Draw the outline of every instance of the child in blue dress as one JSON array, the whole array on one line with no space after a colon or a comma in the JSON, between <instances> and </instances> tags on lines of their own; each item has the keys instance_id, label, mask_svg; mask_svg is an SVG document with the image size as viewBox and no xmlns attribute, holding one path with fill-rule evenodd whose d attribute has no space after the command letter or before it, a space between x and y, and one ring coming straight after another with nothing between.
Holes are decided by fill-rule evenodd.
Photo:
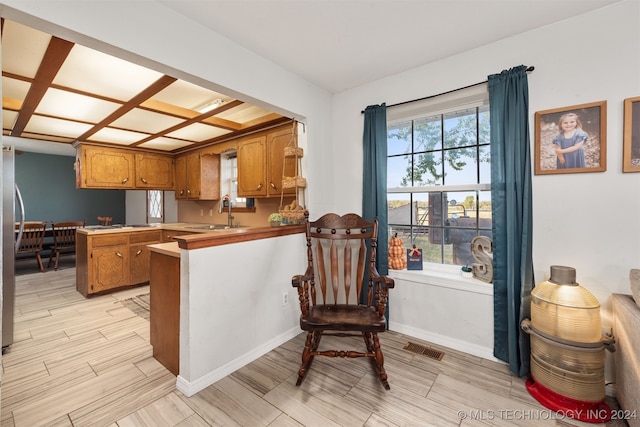
<instances>
[{"instance_id":1,"label":"child in blue dress","mask_svg":"<svg viewBox=\"0 0 640 427\"><path fill-rule=\"evenodd\" d=\"M553 142L557 157L557 169L574 168L585 168L586 165L583 146L587 143L588 137L587 133L582 130L582 125L576 113L566 113L560 117L558 124L560 133L553 138Z\"/></svg>"}]
</instances>

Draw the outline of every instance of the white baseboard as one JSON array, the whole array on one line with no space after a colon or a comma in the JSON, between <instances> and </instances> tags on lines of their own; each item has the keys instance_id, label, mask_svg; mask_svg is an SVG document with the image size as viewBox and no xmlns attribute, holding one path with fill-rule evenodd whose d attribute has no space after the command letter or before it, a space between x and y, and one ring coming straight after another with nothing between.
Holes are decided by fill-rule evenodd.
<instances>
[{"instance_id":1,"label":"white baseboard","mask_svg":"<svg viewBox=\"0 0 640 427\"><path fill-rule=\"evenodd\" d=\"M493 348L481 346L454 338L436 333L393 322L389 322L389 330L397 332L435 344L453 349L489 360L504 363L504 362L498 359L493 356Z\"/></svg>"},{"instance_id":2,"label":"white baseboard","mask_svg":"<svg viewBox=\"0 0 640 427\"><path fill-rule=\"evenodd\" d=\"M179 375L176 382L176 388L182 393L189 397L239 369L295 337L302 332L298 325L288 331L266 342L259 347L198 378L194 380L190 381Z\"/></svg>"}]
</instances>

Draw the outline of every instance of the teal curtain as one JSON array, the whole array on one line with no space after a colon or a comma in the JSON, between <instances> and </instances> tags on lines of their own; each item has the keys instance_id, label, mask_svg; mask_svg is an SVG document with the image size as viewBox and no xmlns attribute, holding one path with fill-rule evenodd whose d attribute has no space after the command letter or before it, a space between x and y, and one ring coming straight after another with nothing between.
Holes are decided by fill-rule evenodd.
<instances>
[{"instance_id":1,"label":"teal curtain","mask_svg":"<svg viewBox=\"0 0 640 427\"><path fill-rule=\"evenodd\" d=\"M363 154L363 184L362 215L364 219L371 221L376 217L378 218L379 228L377 251L377 268L379 273L383 275L388 274L388 231L387 208L387 138L386 103L381 105L368 106L364 111Z\"/></svg>"},{"instance_id":2,"label":"teal curtain","mask_svg":"<svg viewBox=\"0 0 640 427\"><path fill-rule=\"evenodd\" d=\"M508 363L512 372L520 377L529 373L530 344L528 335L521 330L520 323L524 318L529 317L530 303L530 293L533 286L532 239L532 197L528 99L528 82L525 66L519 66L488 77L488 84L490 105L491 143L491 179L493 228L494 298L494 356Z\"/></svg>"}]
</instances>

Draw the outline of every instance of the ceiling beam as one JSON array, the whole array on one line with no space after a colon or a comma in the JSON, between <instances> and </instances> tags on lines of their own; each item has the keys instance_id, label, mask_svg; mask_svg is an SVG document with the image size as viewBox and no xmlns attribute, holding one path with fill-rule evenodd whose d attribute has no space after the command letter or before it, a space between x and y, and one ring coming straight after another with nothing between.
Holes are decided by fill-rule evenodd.
<instances>
[{"instance_id":1,"label":"ceiling beam","mask_svg":"<svg viewBox=\"0 0 640 427\"><path fill-rule=\"evenodd\" d=\"M135 108L136 108L143 102L147 100L175 82L178 79L164 75L163 76L125 103L115 111L99 122L86 132L79 136L76 141L84 141L88 138Z\"/></svg>"},{"instance_id":2,"label":"ceiling beam","mask_svg":"<svg viewBox=\"0 0 640 427\"><path fill-rule=\"evenodd\" d=\"M222 105L212 110L194 117L176 125L166 129L161 132L155 134L141 140L131 145L132 146L137 146L154 139L165 135L190 125L194 123L199 123L204 119L224 111L235 107L244 103L238 100L235 100L228 103Z\"/></svg>"},{"instance_id":3,"label":"ceiling beam","mask_svg":"<svg viewBox=\"0 0 640 427\"><path fill-rule=\"evenodd\" d=\"M60 39L56 37L52 37L50 41L38 70L26 96L10 134L12 136L19 136L21 135L36 109L67 57L74 45L73 43Z\"/></svg>"}]
</instances>

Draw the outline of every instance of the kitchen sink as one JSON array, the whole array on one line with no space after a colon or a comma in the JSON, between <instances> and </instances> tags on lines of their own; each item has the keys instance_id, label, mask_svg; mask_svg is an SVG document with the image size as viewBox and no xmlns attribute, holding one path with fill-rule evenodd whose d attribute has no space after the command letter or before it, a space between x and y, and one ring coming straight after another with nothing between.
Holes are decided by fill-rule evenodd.
<instances>
[{"instance_id":1,"label":"kitchen sink","mask_svg":"<svg viewBox=\"0 0 640 427\"><path fill-rule=\"evenodd\" d=\"M111 226L95 225L88 225L90 226L85 226L84 228L92 230L101 230L111 229L115 228Z\"/></svg>"},{"instance_id":2,"label":"kitchen sink","mask_svg":"<svg viewBox=\"0 0 640 427\"><path fill-rule=\"evenodd\" d=\"M189 229L210 230L223 230L233 228L239 228L239 226L234 226L230 227L226 224L207 224L203 225L191 226L184 227Z\"/></svg>"}]
</instances>

